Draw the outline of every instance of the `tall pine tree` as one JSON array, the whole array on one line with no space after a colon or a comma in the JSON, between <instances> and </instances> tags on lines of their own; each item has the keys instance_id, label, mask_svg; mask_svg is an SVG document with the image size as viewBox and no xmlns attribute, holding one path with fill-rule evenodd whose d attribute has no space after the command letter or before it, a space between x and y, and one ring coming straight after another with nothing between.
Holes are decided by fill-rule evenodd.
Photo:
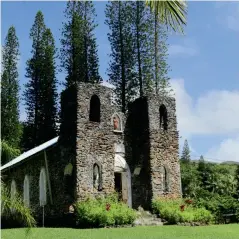
<instances>
[{"instance_id":1,"label":"tall pine tree","mask_svg":"<svg viewBox=\"0 0 239 239\"><path fill-rule=\"evenodd\" d=\"M14 148L18 148L21 136L21 127L19 121L19 92L18 71L17 66L19 58L19 44L15 29L12 25L8 31L5 41L5 45L3 46L2 59L2 63L1 96L1 135L2 141L6 141L9 146Z\"/></svg>"},{"instance_id":2,"label":"tall pine tree","mask_svg":"<svg viewBox=\"0 0 239 239\"><path fill-rule=\"evenodd\" d=\"M24 94L26 104L27 120L24 125L24 129L23 148L28 149L38 145L50 139L56 135L56 88L55 67L54 56L55 52L54 41L50 30L45 28L44 17L41 11L38 11L36 15L35 20L30 32L30 36L33 41L32 48L32 57L27 61L26 76L30 81L26 84L26 88Z\"/></svg>"},{"instance_id":3,"label":"tall pine tree","mask_svg":"<svg viewBox=\"0 0 239 239\"><path fill-rule=\"evenodd\" d=\"M67 75L66 80L66 85L67 87L77 83L78 82L85 82L98 83L102 80L99 74L99 63L96 40L94 33L95 27L96 29L95 18L96 16L94 6L92 1L68 1L65 13L66 22L63 24L61 44L61 66L64 68Z\"/></svg>"},{"instance_id":4,"label":"tall pine tree","mask_svg":"<svg viewBox=\"0 0 239 239\"><path fill-rule=\"evenodd\" d=\"M168 96L172 93L173 90L172 90L170 82L170 79L168 75L170 68L167 61L168 59L168 43L167 45L168 34L164 25L162 24L160 24L158 30L159 42L158 51L159 49L159 53L156 55L159 55L159 59L158 62L159 66L157 67L158 73L158 80L157 84L156 84L158 88L155 87L156 93L158 93L162 95L163 97ZM156 83L156 79L155 77L155 81Z\"/></svg>"},{"instance_id":5,"label":"tall pine tree","mask_svg":"<svg viewBox=\"0 0 239 239\"><path fill-rule=\"evenodd\" d=\"M159 20L158 13L157 11L152 11L151 13L153 17L154 21L153 27L154 31L154 44L153 51L154 73L154 85L156 94L160 94L164 96L168 95L171 91L172 91L170 86L168 74L169 68L167 61L167 56L168 56L167 52L168 50L167 39L167 35L166 26Z\"/></svg>"},{"instance_id":6,"label":"tall pine tree","mask_svg":"<svg viewBox=\"0 0 239 239\"><path fill-rule=\"evenodd\" d=\"M135 65L136 60L134 52L134 38L132 30L133 12L131 6L132 3L128 1L113 1L108 3L105 11L106 15L106 23L109 27L110 31L108 37L111 47L111 55L110 53L111 60L110 65L108 70L109 80L115 87L115 92L117 99L117 103L122 106L122 111L125 112L127 107L127 103L133 98L137 95L137 75Z\"/></svg>"},{"instance_id":7,"label":"tall pine tree","mask_svg":"<svg viewBox=\"0 0 239 239\"><path fill-rule=\"evenodd\" d=\"M154 74L153 67L153 60L152 56L153 48L153 20L152 15L149 8L145 6L145 3L141 1L131 1L133 16L133 25L134 42L136 58L136 65L139 91L139 95L142 96L147 92L151 92L153 89L153 78Z\"/></svg>"},{"instance_id":8,"label":"tall pine tree","mask_svg":"<svg viewBox=\"0 0 239 239\"><path fill-rule=\"evenodd\" d=\"M51 139L57 135L57 125L56 127L57 119L57 82L55 74L56 72L55 59L56 55L56 51L54 39L50 29L48 27L43 35L42 43L43 47L42 76L40 87L41 92L42 96L40 102L41 122L39 122L39 133L40 143L46 142Z\"/></svg>"},{"instance_id":9,"label":"tall pine tree","mask_svg":"<svg viewBox=\"0 0 239 239\"><path fill-rule=\"evenodd\" d=\"M182 162L189 163L191 160L190 155L190 151L189 147L188 142L189 141L185 140L182 152L181 159Z\"/></svg>"},{"instance_id":10,"label":"tall pine tree","mask_svg":"<svg viewBox=\"0 0 239 239\"><path fill-rule=\"evenodd\" d=\"M83 30L84 38L84 51L85 55L84 59L85 73L85 82L98 83L102 81L102 80L99 74L99 62L98 53L97 49L96 38L94 34L94 31L97 26L95 22L96 14L94 6L92 1L80 1L79 4L80 9L83 14L83 20L84 28L83 26L84 32Z\"/></svg>"}]
</instances>

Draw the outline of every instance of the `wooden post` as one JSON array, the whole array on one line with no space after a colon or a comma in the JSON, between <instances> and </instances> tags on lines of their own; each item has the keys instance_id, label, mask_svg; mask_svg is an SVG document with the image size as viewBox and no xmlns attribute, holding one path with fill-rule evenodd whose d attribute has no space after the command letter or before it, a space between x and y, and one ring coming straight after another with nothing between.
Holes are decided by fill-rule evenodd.
<instances>
[{"instance_id":1,"label":"wooden post","mask_svg":"<svg viewBox=\"0 0 239 239\"><path fill-rule=\"evenodd\" d=\"M44 204L43 206L43 219L42 217L43 223L43 228L44 226L44 216L45 218L44 211Z\"/></svg>"}]
</instances>

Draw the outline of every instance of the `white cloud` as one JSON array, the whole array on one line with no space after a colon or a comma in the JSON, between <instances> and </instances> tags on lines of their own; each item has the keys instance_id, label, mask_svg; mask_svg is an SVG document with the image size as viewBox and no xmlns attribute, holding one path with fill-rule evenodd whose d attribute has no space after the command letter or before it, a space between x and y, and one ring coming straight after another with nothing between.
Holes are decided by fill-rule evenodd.
<instances>
[{"instance_id":1,"label":"white cloud","mask_svg":"<svg viewBox=\"0 0 239 239\"><path fill-rule=\"evenodd\" d=\"M228 28L234 31L239 31L239 13L238 11L237 16L231 15L227 17L227 24Z\"/></svg>"},{"instance_id":2,"label":"white cloud","mask_svg":"<svg viewBox=\"0 0 239 239\"><path fill-rule=\"evenodd\" d=\"M220 143L220 145L213 147L206 153L206 159L207 157L211 160L210 161L220 162L227 161L234 161L239 162L239 146L238 148L239 142L239 135L238 137L232 138L228 138L224 140Z\"/></svg>"},{"instance_id":3,"label":"white cloud","mask_svg":"<svg viewBox=\"0 0 239 239\"><path fill-rule=\"evenodd\" d=\"M197 99L193 100L191 96L186 92L183 79L175 79L170 82L175 92L177 107L178 122L179 128L182 132L182 133L188 137L193 134L199 135L224 134L239 132L239 105L234 103L239 101L239 91L226 91L213 90L208 92Z\"/></svg>"},{"instance_id":4,"label":"white cloud","mask_svg":"<svg viewBox=\"0 0 239 239\"><path fill-rule=\"evenodd\" d=\"M182 42L182 44L171 44L168 49L169 56L174 57L191 57L195 56L199 54L199 51L198 46L194 39L190 38L184 38Z\"/></svg>"},{"instance_id":5,"label":"white cloud","mask_svg":"<svg viewBox=\"0 0 239 239\"><path fill-rule=\"evenodd\" d=\"M217 19L218 23L231 30L235 31L239 31L239 6L238 2L226 2L219 4L218 4L214 6L218 9L219 13L217 17Z\"/></svg>"},{"instance_id":6,"label":"white cloud","mask_svg":"<svg viewBox=\"0 0 239 239\"><path fill-rule=\"evenodd\" d=\"M172 56L194 56L198 54L197 50L193 48L188 47L180 45L170 45L168 51L169 55Z\"/></svg>"},{"instance_id":7,"label":"white cloud","mask_svg":"<svg viewBox=\"0 0 239 239\"><path fill-rule=\"evenodd\" d=\"M177 108L177 113L178 127L180 134L182 137L182 143L185 138L189 139L189 143L191 137L197 135L211 136L218 135L225 136L225 140L221 142L221 144L208 150L208 152L205 156L223 161L228 161L230 160L239 161L239 105L235 103L239 101L239 91L213 90L209 91L205 94L201 95L197 99L193 99L187 92L184 86L184 79L173 79L171 83L175 93ZM237 137L231 138L227 138L229 133ZM191 144L190 147L192 149Z\"/></svg>"}]
</instances>

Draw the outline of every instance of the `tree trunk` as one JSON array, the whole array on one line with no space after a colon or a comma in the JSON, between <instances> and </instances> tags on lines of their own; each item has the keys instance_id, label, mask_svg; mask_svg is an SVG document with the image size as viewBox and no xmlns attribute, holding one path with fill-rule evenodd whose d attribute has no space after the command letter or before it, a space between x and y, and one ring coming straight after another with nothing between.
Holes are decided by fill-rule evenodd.
<instances>
[{"instance_id":1,"label":"tree trunk","mask_svg":"<svg viewBox=\"0 0 239 239\"><path fill-rule=\"evenodd\" d=\"M158 89L159 91L158 87L159 81L158 72L159 68L158 70L159 65L158 58L158 40L159 42L158 35L158 28L157 30L158 24L158 13L159 12L155 11L155 22L154 26L155 36L154 45L155 43L155 84L156 94L158 94Z\"/></svg>"},{"instance_id":2,"label":"tree trunk","mask_svg":"<svg viewBox=\"0 0 239 239\"><path fill-rule=\"evenodd\" d=\"M125 64L124 53L123 36L122 31L121 14L121 3L119 0L119 22L120 38L120 44L121 60L121 65L122 83L121 87L122 91L122 98L121 96L122 104L122 112L124 113L126 109L126 103L125 86L126 82L125 77Z\"/></svg>"},{"instance_id":3,"label":"tree trunk","mask_svg":"<svg viewBox=\"0 0 239 239\"><path fill-rule=\"evenodd\" d=\"M84 6L85 6L84 21L84 46L85 62L85 82L89 82L89 77L88 73L89 71L88 67L89 69L88 64L88 50L87 39L88 41L87 36L87 17L86 19L87 15L87 6L85 1Z\"/></svg>"},{"instance_id":4,"label":"tree trunk","mask_svg":"<svg viewBox=\"0 0 239 239\"><path fill-rule=\"evenodd\" d=\"M137 52L138 62L139 78L140 92L140 96L143 96L143 86L142 77L141 60L140 46L139 31L139 21L140 23L139 14L139 3L140 2L136 1L136 5L137 7L136 12L137 10L136 28L137 45Z\"/></svg>"}]
</instances>

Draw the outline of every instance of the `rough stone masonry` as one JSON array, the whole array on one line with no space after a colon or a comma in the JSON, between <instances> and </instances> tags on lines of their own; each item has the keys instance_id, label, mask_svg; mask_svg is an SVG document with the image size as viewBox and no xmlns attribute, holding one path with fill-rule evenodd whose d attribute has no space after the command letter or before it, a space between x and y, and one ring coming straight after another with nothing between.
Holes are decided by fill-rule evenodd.
<instances>
[{"instance_id":1,"label":"rough stone masonry","mask_svg":"<svg viewBox=\"0 0 239 239\"><path fill-rule=\"evenodd\" d=\"M171 97L164 97L151 94L137 99L128 105L127 113L123 114L118 106L114 104L112 98L113 90L98 84L80 83L76 86L73 86L65 90L61 96L61 123L59 139L55 146L45 149L48 165L44 159L44 151L32 156L2 172L3 180L10 186L12 180L16 181L18 192L23 196L23 183L25 175L30 176L30 206L37 217L41 218L42 212L39 201L39 177L42 167L48 167L47 184L47 204L44 212L46 217L54 215L61 216L70 204L91 197L105 196L117 191L123 200L135 209L141 206L146 209L150 208L152 200L161 197L174 195L181 197L181 183L180 174L178 137L175 99ZM70 163L73 169L69 175L65 175L66 167L70 168Z\"/></svg>"}]
</instances>

